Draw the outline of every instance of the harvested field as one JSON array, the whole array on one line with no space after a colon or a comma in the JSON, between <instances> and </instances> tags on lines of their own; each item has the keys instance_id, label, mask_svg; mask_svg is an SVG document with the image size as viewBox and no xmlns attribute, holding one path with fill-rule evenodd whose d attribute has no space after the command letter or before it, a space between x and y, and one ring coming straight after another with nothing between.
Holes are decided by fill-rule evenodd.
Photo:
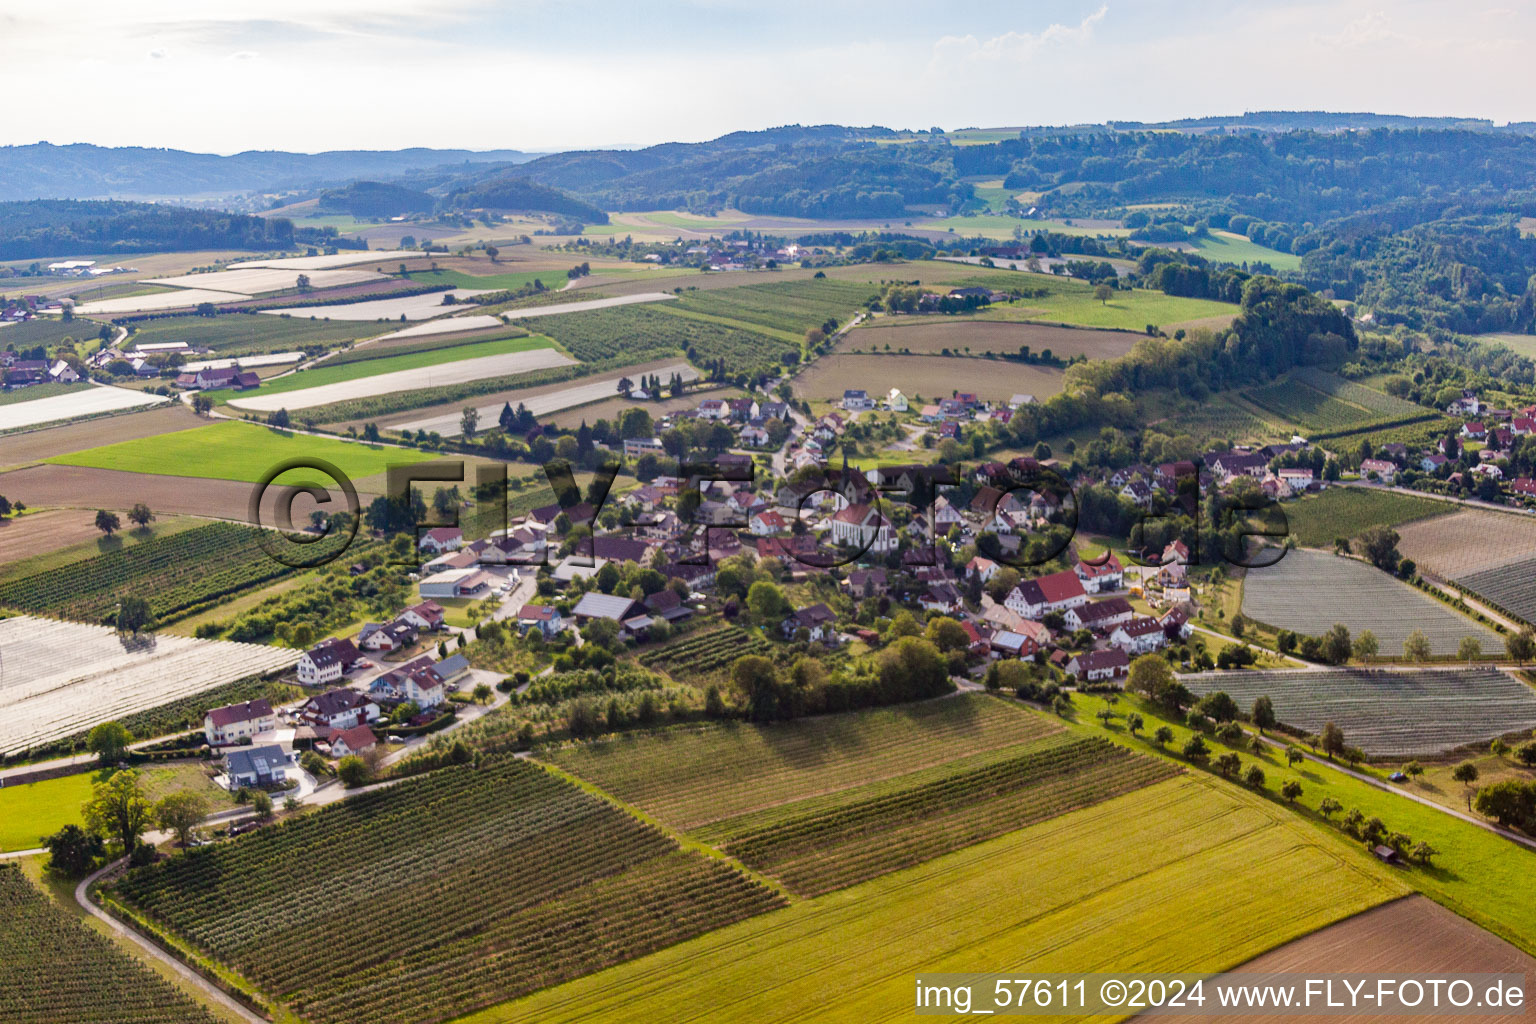
<instances>
[{"instance_id":1,"label":"harvested field","mask_svg":"<svg viewBox=\"0 0 1536 1024\"><path fill-rule=\"evenodd\" d=\"M380 260L420 257L420 251L402 250L344 250L333 254L325 255L237 261L229 264L229 269L255 268L278 268L305 271L321 270L363 264Z\"/></svg>"},{"instance_id":2,"label":"harvested field","mask_svg":"<svg viewBox=\"0 0 1536 1024\"><path fill-rule=\"evenodd\" d=\"M200 274L190 274L177 277L148 279L146 283L178 288L223 291L245 296L253 296L269 292L290 290L298 287L297 279L301 273L309 277L312 288L317 290L361 283L376 279L378 275L370 271L338 270L311 270L251 268L227 270Z\"/></svg>"},{"instance_id":3,"label":"harvested field","mask_svg":"<svg viewBox=\"0 0 1536 1024\"><path fill-rule=\"evenodd\" d=\"M444 298L450 296L460 301L486 292L486 289L458 289L446 291L436 291L407 296L331 305L262 309L262 315L282 315L351 321L396 320L423 320L459 311L457 305L444 305Z\"/></svg>"},{"instance_id":4,"label":"harvested field","mask_svg":"<svg viewBox=\"0 0 1536 1024\"><path fill-rule=\"evenodd\" d=\"M522 392L509 392L477 407L482 425L495 424L506 403L525 405L532 414L542 418L551 413L614 398L619 380L641 371L632 368L597 379L553 388L528 389ZM449 437L461 434L462 404L451 411L398 423L387 424L393 429L419 431L423 429ZM651 369L642 372L657 374L665 381L674 373L680 373L686 382L699 379L699 373L686 363L663 361ZM659 417L662 411L656 403L629 402L619 399L625 406L639 406ZM698 405L696 396L677 400L690 408Z\"/></svg>"},{"instance_id":5,"label":"harvested field","mask_svg":"<svg viewBox=\"0 0 1536 1024\"><path fill-rule=\"evenodd\" d=\"M102 425L93 421L47 427L6 436L0 451L0 468L24 465L33 461L100 445L103 433ZM156 435L208 423L179 402L141 412L127 413L113 417L111 425L111 435L114 439L125 440Z\"/></svg>"},{"instance_id":6,"label":"harvested field","mask_svg":"<svg viewBox=\"0 0 1536 1024\"><path fill-rule=\"evenodd\" d=\"M1338 973L1433 977L1443 977L1453 973L1508 973L1536 977L1536 960L1512 945L1421 895L1413 895L1363 912L1266 953L1235 968L1241 972L1325 975ZM1284 1020L1336 1024L1376 1024L1384 1018L1379 1012L1338 1012L1325 1015L1285 1015ZM1488 1024L1508 1022L1525 1014L1456 1014L1457 1024ZM1274 1015L1222 1013L1221 1020L1238 1024L1264 1024L1278 1019ZM1159 1014L1149 1020L1189 1024L1212 1019L1207 1016Z\"/></svg>"},{"instance_id":7,"label":"harvested field","mask_svg":"<svg viewBox=\"0 0 1536 1024\"><path fill-rule=\"evenodd\" d=\"M77 314L83 316L96 316L158 311L194 306L203 302L218 303L227 302L239 297L228 292L205 289L176 289L176 290L126 297L104 299L85 303L77 307Z\"/></svg>"},{"instance_id":8,"label":"harvested field","mask_svg":"<svg viewBox=\"0 0 1536 1024\"><path fill-rule=\"evenodd\" d=\"M1457 506L1447 505L1451 514L1409 523L1398 528L1400 553L1436 574L1459 582L1468 575L1483 573L1524 561L1536 554L1536 521L1525 515L1477 509L1455 510Z\"/></svg>"},{"instance_id":9,"label":"harvested field","mask_svg":"<svg viewBox=\"0 0 1536 1024\"><path fill-rule=\"evenodd\" d=\"M386 334L375 340L381 342L395 339L496 328L505 326L501 318L486 314L478 314L437 319Z\"/></svg>"},{"instance_id":10,"label":"harvested field","mask_svg":"<svg viewBox=\"0 0 1536 1024\"><path fill-rule=\"evenodd\" d=\"M1374 756L1409 757L1430 755L1536 726L1536 692L1513 676L1492 667L1439 669L1344 669L1338 670L1201 673L1180 677L1195 692L1201 694L1221 690L1246 709L1258 696L1269 695L1281 723L1317 734L1329 720L1342 727L1347 742Z\"/></svg>"},{"instance_id":11,"label":"harvested field","mask_svg":"<svg viewBox=\"0 0 1536 1024\"><path fill-rule=\"evenodd\" d=\"M230 398L229 404L237 408L261 411L282 409L297 410L391 392L463 383L498 376L517 374L555 367L572 365L577 362L546 343L541 347L442 362L431 365L374 374L312 387ZM326 371L323 363L314 373L318 376ZM369 366L363 364L349 364L348 368ZM454 350L442 350L451 355Z\"/></svg>"},{"instance_id":12,"label":"harvested field","mask_svg":"<svg viewBox=\"0 0 1536 1024\"><path fill-rule=\"evenodd\" d=\"M0 474L0 493L34 507L58 507L91 510L120 508L141 500L159 515L186 515L248 522L251 482L205 478L193 482L186 477L64 465L40 465ZM280 488L271 488L262 510L262 522L272 525ZM302 523L316 506L302 497L294 503L293 518ZM327 511L344 510L344 499L335 491ZM359 489L359 502L365 507L376 495Z\"/></svg>"},{"instance_id":13,"label":"harvested field","mask_svg":"<svg viewBox=\"0 0 1536 1024\"><path fill-rule=\"evenodd\" d=\"M17 561L101 537L94 524L94 512L74 509L46 509L17 517L0 518L0 565L9 566Z\"/></svg>"},{"instance_id":14,"label":"harvested field","mask_svg":"<svg viewBox=\"0 0 1536 1024\"><path fill-rule=\"evenodd\" d=\"M292 667L300 652L256 645L165 636L122 637L111 628L23 616L0 620L0 648L5 651L5 674L0 683L0 753L9 756L48 741L72 735L101 722L153 707L239 679Z\"/></svg>"},{"instance_id":15,"label":"harvested field","mask_svg":"<svg viewBox=\"0 0 1536 1024\"><path fill-rule=\"evenodd\" d=\"M552 752L547 759L677 827L687 828L949 762L963 756L1025 742L1060 730L1052 720L987 696L959 696L877 711L830 715L787 724L712 726L617 737Z\"/></svg>"},{"instance_id":16,"label":"harvested field","mask_svg":"<svg viewBox=\"0 0 1536 1024\"><path fill-rule=\"evenodd\" d=\"M560 427L577 427L584 419L589 425L602 417L612 422L627 408L635 403L616 396L587 405L572 407L545 416L546 421ZM730 399L740 397L745 393L736 388L720 386L689 392L681 398L667 398L657 402L648 403L646 407L654 419L696 408L699 402L707 398Z\"/></svg>"},{"instance_id":17,"label":"harvested field","mask_svg":"<svg viewBox=\"0 0 1536 1024\"><path fill-rule=\"evenodd\" d=\"M890 1022L911 1017L913 977L929 973L994 970L1036 976L1053 972L1206 972L1230 968L1272 947L1404 893L1405 885L1358 850L1346 849L1279 806L1232 787L1184 776L1028 827L857 887L720 930L636 961L468 1018L461 1024L586 1024L699 1019L700 1006L722 1021Z\"/></svg>"},{"instance_id":18,"label":"harvested field","mask_svg":"<svg viewBox=\"0 0 1536 1024\"><path fill-rule=\"evenodd\" d=\"M979 355L992 352L1016 356L1025 348L1035 355L1049 354L1062 358L1080 355L1095 359L1116 358L1130 351L1138 336L1129 332L1066 328L1046 325L940 317L893 317L876 319L871 325L849 332L837 348L838 353L869 352L908 351L916 355L936 355L945 349Z\"/></svg>"},{"instance_id":19,"label":"harvested field","mask_svg":"<svg viewBox=\"0 0 1536 1024\"><path fill-rule=\"evenodd\" d=\"M1463 616L1415 588L1363 562L1322 551L1300 548L1289 551L1277 564L1247 571L1242 613L1268 625L1314 636L1325 634L1335 623L1343 622L1355 636L1368 629L1377 636L1383 656L1401 656L1403 642L1417 629L1429 637L1433 655L1454 655L1461 637L1475 636L1485 652L1502 650L1502 639L1490 629Z\"/></svg>"},{"instance_id":20,"label":"harvested field","mask_svg":"<svg viewBox=\"0 0 1536 1024\"><path fill-rule=\"evenodd\" d=\"M891 387L903 389L910 401L935 401L959 390L975 392L983 399L1006 401L1015 393L1033 394L1040 401L1062 390L1065 375L1061 369L985 359L906 355L836 355L822 356L792 380L795 396L808 399L839 399L846 388L863 388L873 395L884 395Z\"/></svg>"},{"instance_id":21,"label":"harvested field","mask_svg":"<svg viewBox=\"0 0 1536 1024\"><path fill-rule=\"evenodd\" d=\"M122 388L82 383L74 386L70 393L0 405L0 431L4 431L164 403L171 400L165 397Z\"/></svg>"}]
</instances>

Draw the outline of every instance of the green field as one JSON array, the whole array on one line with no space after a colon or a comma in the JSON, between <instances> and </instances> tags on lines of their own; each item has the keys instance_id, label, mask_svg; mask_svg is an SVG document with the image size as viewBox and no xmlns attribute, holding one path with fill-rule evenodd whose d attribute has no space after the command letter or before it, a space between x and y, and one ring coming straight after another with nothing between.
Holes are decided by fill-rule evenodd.
<instances>
[{"instance_id":1,"label":"green field","mask_svg":"<svg viewBox=\"0 0 1536 1024\"><path fill-rule=\"evenodd\" d=\"M1318 494L1305 496L1283 506L1291 534L1301 547L1331 547L1337 538L1354 538L1371 525L1395 526L1409 521L1446 514L1457 510L1458 506L1452 503L1405 493L1359 487L1335 486Z\"/></svg>"},{"instance_id":2,"label":"green field","mask_svg":"<svg viewBox=\"0 0 1536 1024\"><path fill-rule=\"evenodd\" d=\"M0 349L12 346L18 350L40 345L53 347L67 338L77 341L97 342L102 324L91 320L79 319L66 323L59 319L40 318L0 327Z\"/></svg>"},{"instance_id":3,"label":"green field","mask_svg":"<svg viewBox=\"0 0 1536 1024\"><path fill-rule=\"evenodd\" d=\"M90 798L97 773L87 772L23 785L8 785L0 789L0 853L41 847L42 839L68 824L82 823L81 805Z\"/></svg>"},{"instance_id":4,"label":"green field","mask_svg":"<svg viewBox=\"0 0 1536 1024\"><path fill-rule=\"evenodd\" d=\"M1213 261L1237 264L1262 262L1267 263L1277 271L1298 270L1301 264L1301 257L1294 254L1281 252L1255 243L1243 236L1230 232L1214 230L1205 237L1190 239L1190 244L1204 257Z\"/></svg>"},{"instance_id":5,"label":"green field","mask_svg":"<svg viewBox=\"0 0 1536 1024\"><path fill-rule=\"evenodd\" d=\"M717 858L680 848L675 840L543 768L513 757L486 757L479 764L445 768L284 821L236 842L204 847L126 876L114 894L272 994L313 1024L417 1024L440 1021L642 955L785 904L781 895Z\"/></svg>"},{"instance_id":6,"label":"green field","mask_svg":"<svg viewBox=\"0 0 1536 1024\"><path fill-rule=\"evenodd\" d=\"M1317 762L1304 762L1295 769L1286 768L1283 751L1271 748L1258 758L1248 752L1245 739L1242 754L1244 763L1257 762L1267 775L1263 794L1277 809L1283 806L1278 788L1286 781L1298 781L1304 789L1295 807L1316 828L1339 840L1339 856L1360 845L1338 829L1339 813L1329 822L1316 812L1322 798L1332 797L1347 811L1358 808L1366 817L1377 816L1391 829L1430 843L1438 852L1431 870L1417 869L1399 874L1402 881L1458 914L1494 932L1529 953L1536 953L1536 888L1528 883L1534 853L1503 837L1446 815L1436 807L1426 806L1358 780ZM1164 724L1175 733L1166 749L1178 750L1191 734L1189 729L1154 705L1132 695L1121 698L1112 727L1107 730L1095 717L1105 704L1093 695L1074 695L1079 730L1104 735L1144 752L1152 746L1125 734L1123 716L1132 710L1145 715L1145 734ZM1448 795L1458 799L1457 809L1465 809L1465 788L1457 784Z\"/></svg>"},{"instance_id":7,"label":"green field","mask_svg":"<svg viewBox=\"0 0 1536 1024\"><path fill-rule=\"evenodd\" d=\"M385 327L373 322L365 322L313 319L301 316L278 316L253 313L228 313L213 317L179 317L148 321L139 325L124 346L182 341L194 347L206 347L226 356L297 350L338 345L393 330L396 325Z\"/></svg>"},{"instance_id":8,"label":"green field","mask_svg":"<svg viewBox=\"0 0 1536 1024\"><path fill-rule=\"evenodd\" d=\"M704 726L639 736L625 735L552 752L548 760L678 828L690 828L776 804L872 782L979 753L1036 739L1058 729L1050 720L985 697L970 694L870 712L830 715L787 724Z\"/></svg>"},{"instance_id":9,"label":"green field","mask_svg":"<svg viewBox=\"0 0 1536 1024\"><path fill-rule=\"evenodd\" d=\"M565 286L568 279L568 271L551 269L539 271L510 271L498 274L476 275L448 269L411 271L407 276L409 280L422 284L447 285L462 289L518 290L539 281L549 290L558 290Z\"/></svg>"},{"instance_id":10,"label":"green field","mask_svg":"<svg viewBox=\"0 0 1536 1024\"><path fill-rule=\"evenodd\" d=\"M830 317L845 324L875 292L874 288L860 284L828 280L810 280L746 286L738 288L684 292L677 303L668 303L658 307L662 311L685 310L733 321L746 328L761 327L787 332L797 341L809 327L817 327Z\"/></svg>"},{"instance_id":11,"label":"green field","mask_svg":"<svg viewBox=\"0 0 1536 1024\"><path fill-rule=\"evenodd\" d=\"M314 457L330 462L354 480L384 472L391 465L430 461L436 456L410 449L377 446L282 431L242 421L224 421L196 428L108 445L49 458L50 463L154 474L257 482L278 463L297 457ZM281 475L277 482L286 483L298 481L300 472Z\"/></svg>"},{"instance_id":12,"label":"green field","mask_svg":"<svg viewBox=\"0 0 1536 1024\"><path fill-rule=\"evenodd\" d=\"M1041 230L1071 235L1096 236L1127 236L1130 230L1119 227L1086 227L1061 220L1026 219L1000 214L979 214L975 215L913 219L910 226L932 230L951 230L958 235L987 237L1001 240L1014 238L1013 232L1017 228L1030 235ZM903 222L893 219L889 221L894 229Z\"/></svg>"},{"instance_id":13,"label":"green field","mask_svg":"<svg viewBox=\"0 0 1536 1024\"><path fill-rule=\"evenodd\" d=\"M1186 776L1050 820L898 873L721 930L642 959L466 1018L476 1024L686 1020L705 1008L723 1020L893 1021L911 1016L913 977L935 972L1217 971L1406 891L1404 886L1364 854L1323 839L1278 805L1207 779Z\"/></svg>"},{"instance_id":14,"label":"green field","mask_svg":"<svg viewBox=\"0 0 1536 1024\"><path fill-rule=\"evenodd\" d=\"M799 343L749 327L682 317L640 305L566 313L517 322L520 327L547 334L580 361L589 362L622 357L638 362L682 351L689 352L693 361L702 365L719 358L730 372L751 372L782 368L781 355L799 350Z\"/></svg>"},{"instance_id":15,"label":"green field","mask_svg":"<svg viewBox=\"0 0 1536 1024\"><path fill-rule=\"evenodd\" d=\"M1062 733L831 794L769 808L709 826L696 833L700 839L725 850L749 866L777 878L797 895L815 896L907 868L1034 823L1147 786L1173 775L1174 768L1162 760L1131 755L1125 748L1101 740Z\"/></svg>"},{"instance_id":16,"label":"green field","mask_svg":"<svg viewBox=\"0 0 1536 1024\"><path fill-rule=\"evenodd\" d=\"M1503 345L1519 355L1529 358L1536 358L1536 335L1528 334L1502 333L1470 335L1474 340L1491 344Z\"/></svg>"},{"instance_id":17,"label":"green field","mask_svg":"<svg viewBox=\"0 0 1536 1024\"><path fill-rule=\"evenodd\" d=\"M1233 304L1167 295L1160 291L1144 289L1118 290L1106 303L1094 298L1093 287L1085 282L1051 276L1004 271L1014 276L1000 280L987 277L983 282L995 288L1049 289L1049 294L1040 298L1028 297L1013 303L996 305L976 315L978 319L1019 320L1141 331L1149 324L1166 328L1176 324L1216 317L1233 317L1240 311Z\"/></svg>"},{"instance_id":18,"label":"green field","mask_svg":"<svg viewBox=\"0 0 1536 1024\"><path fill-rule=\"evenodd\" d=\"M33 400L70 394L86 390L90 385L86 383L69 384L56 382L45 382L10 390L0 390L0 406L20 403Z\"/></svg>"},{"instance_id":19,"label":"green field","mask_svg":"<svg viewBox=\"0 0 1536 1024\"><path fill-rule=\"evenodd\" d=\"M1316 440L1432 419L1439 415L1432 410L1314 368L1299 368L1276 382L1242 392L1242 397L1250 404L1276 417L1278 422L1296 425Z\"/></svg>"},{"instance_id":20,"label":"green field","mask_svg":"<svg viewBox=\"0 0 1536 1024\"><path fill-rule=\"evenodd\" d=\"M322 363L315 367L264 381L258 392L262 394L284 393L403 370L420 369L473 358L527 351L551 347L553 343L546 337L526 336L502 338L445 347L437 347L394 355L385 355L380 358L349 361L332 366ZM206 392L215 402L225 402L244 393L231 389Z\"/></svg>"},{"instance_id":21,"label":"green field","mask_svg":"<svg viewBox=\"0 0 1536 1024\"><path fill-rule=\"evenodd\" d=\"M123 947L79 919L30 882L16 865L0 865L0 1019L12 1024L216 1024L227 1017L215 1017L169 980L170 973L157 973Z\"/></svg>"}]
</instances>

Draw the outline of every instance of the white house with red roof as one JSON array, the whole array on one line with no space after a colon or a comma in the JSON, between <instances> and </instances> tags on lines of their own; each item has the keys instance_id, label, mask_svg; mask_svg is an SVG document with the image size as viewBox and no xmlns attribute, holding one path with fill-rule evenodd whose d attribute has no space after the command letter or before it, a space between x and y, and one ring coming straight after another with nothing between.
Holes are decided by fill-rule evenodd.
<instances>
[{"instance_id":1,"label":"white house with red roof","mask_svg":"<svg viewBox=\"0 0 1536 1024\"><path fill-rule=\"evenodd\" d=\"M529 629L537 628L546 638L556 635L566 627L566 621L558 609L553 606L529 603L522 606L518 614L518 626L520 631L526 633Z\"/></svg>"},{"instance_id":2,"label":"white house with red roof","mask_svg":"<svg viewBox=\"0 0 1536 1024\"><path fill-rule=\"evenodd\" d=\"M1022 580L1007 596L1004 603L1007 608L1026 619L1037 619L1050 611L1064 611L1087 603L1088 598L1082 582L1072 569L1032 579Z\"/></svg>"},{"instance_id":3,"label":"white house with red roof","mask_svg":"<svg viewBox=\"0 0 1536 1024\"><path fill-rule=\"evenodd\" d=\"M246 742L259 733L276 729L276 716L269 702L263 698L253 701L212 709L205 713L204 724L205 738L210 746L222 746Z\"/></svg>"},{"instance_id":4,"label":"white house with red roof","mask_svg":"<svg viewBox=\"0 0 1536 1024\"><path fill-rule=\"evenodd\" d=\"M788 523L778 511L771 509L759 512L748 520L748 530L755 536L771 536L782 532L788 528Z\"/></svg>"},{"instance_id":5,"label":"white house with red roof","mask_svg":"<svg viewBox=\"0 0 1536 1024\"><path fill-rule=\"evenodd\" d=\"M457 550L463 546L463 538L462 529L458 527L436 527L423 532L419 541L419 548L424 551L436 555Z\"/></svg>"},{"instance_id":6,"label":"white house with red roof","mask_svg":"<svg viewBox=\"0 0 1536 1024\"><path fill-rule=\"evenodd\" d=\"M1073 569L1087 592L1095 594L1120 589L1123 585L1123 567L1113 552L1109 552L1103 563L1093 564L1080 560Z\"/></svg>"},{"instance_id":7,"label":"white house with red roof","mask_svg":"<svg viewBox=\"0 0 1536 1024\"><path fill-rule=\"evenodd\" d=\"M331 756L338 759L349 756L360 755L377 745L377 740L371 729L366 725L359 725L352 728L333 733L330 739Z\"/></svg>"},{"instance_id":8,"label":"white house with red roof","mask_svg":"<svg viewBox=\"0 0 1536 1024\"><path fill-rule=\"evenodd\" d=\"M445 609L436 602L428 600L405 609L398 618L420 630L433 631L442 629L445 624Z\"/></svg>"}]
</instances>

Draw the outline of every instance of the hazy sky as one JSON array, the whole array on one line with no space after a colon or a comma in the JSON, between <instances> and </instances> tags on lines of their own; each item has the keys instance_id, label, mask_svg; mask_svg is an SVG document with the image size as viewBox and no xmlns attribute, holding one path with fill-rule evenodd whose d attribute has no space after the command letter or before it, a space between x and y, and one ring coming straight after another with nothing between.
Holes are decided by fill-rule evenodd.
<instances>
[{"instance_id":1,"label":"hazy sky","mask_svg":"<svg viewBox=\"0 0 1536 1024\"><path fill-rule=\"evenodd\" d=\"M956 128L1164 118L1264 109L1315 109L1536 119L1536 6L1334 0L1327 3L1185 0L915 3L902 0L647 0L638 3L589 0L109 0L5 0L0 10L0 88L24 101L0 121L0 145L40 141L159 146L225 153L241 150L432 147L551 149L706 139L733 130L806 122Z\"/></svg>"}]
</instances>

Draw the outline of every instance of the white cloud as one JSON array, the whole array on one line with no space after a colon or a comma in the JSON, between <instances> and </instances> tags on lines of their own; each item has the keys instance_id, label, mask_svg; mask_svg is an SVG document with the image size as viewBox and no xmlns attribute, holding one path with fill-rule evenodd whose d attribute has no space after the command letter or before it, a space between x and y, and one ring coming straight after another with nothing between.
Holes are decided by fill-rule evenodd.
<instances>
[{"instance_id":1,"label":"white cloud","mask_svg":"<svg viewBox=\"0 0 1536 1024\"><path fill-rule=\"evenodd\" d=\"M973 33L962 36L947 35L934 42L934 55L930 70L941 69L946 66L969 65L979 61L994 63L1019 63L1029 60L1044 48L1053 44L1086 43L1092 38L1094 28L1109 14L1105 4L1074 27L1055 22L1038 33L1012 31L980 41Z\"/></svg>"}]
</instances>

